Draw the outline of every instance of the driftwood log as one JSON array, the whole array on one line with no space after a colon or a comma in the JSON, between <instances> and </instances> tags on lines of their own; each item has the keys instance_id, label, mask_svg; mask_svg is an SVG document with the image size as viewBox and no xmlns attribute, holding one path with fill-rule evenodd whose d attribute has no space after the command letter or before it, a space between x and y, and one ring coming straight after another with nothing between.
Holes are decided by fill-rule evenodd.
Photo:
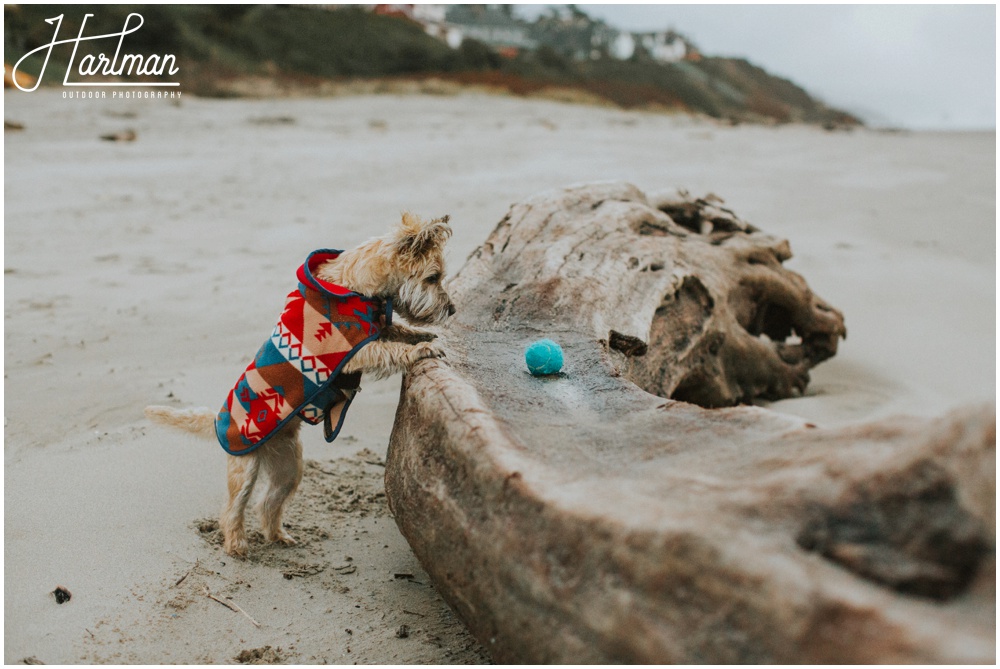
<instances>
[{"instance_id":1,"label":"driftwood log","mask_svg":"<svg viewBox=\"0 0 1000 669\"><path fill-rule=\"evenodd\" d=\"M936 421L901 419L829 431L761 408L734 405L758 398L783 398L805 389L809 368L832 355L845 331L841 314L812 294L802 278L782 267L790 247L743 222L711 197L693 199L682 193L650 198L628 184L598 184L548 193L514 206L453 280L450 290L459 310L443 339L448 359L422 361L405 377L387 462L386 490L397 523L441 593L498 662L762 663L995 662L995 413L991 407L971 408ZM561 342L567 361L561 376L533 377L524 369L523 347L542 336Z\"/></svg>"}]
</instances>

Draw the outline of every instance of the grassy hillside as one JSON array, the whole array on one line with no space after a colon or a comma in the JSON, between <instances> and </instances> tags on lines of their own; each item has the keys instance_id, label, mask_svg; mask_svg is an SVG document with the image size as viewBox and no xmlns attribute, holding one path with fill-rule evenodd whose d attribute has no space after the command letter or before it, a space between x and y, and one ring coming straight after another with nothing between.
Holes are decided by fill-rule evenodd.
<instances>
[{"instance_id":1,"label":"grassy hillside","mask_svg":"<svg viewBox=\"0 0 1000 669\"><path fill-rule=\"evenodd\" d=\"M279 70L321 77L365 76L370 77L401 74L439 69L452 69L457 54L442 43L424 34L419 26L395 18L375 16L354 7L332 12L306 8L266 6L116 5L89 7L54 5L5 7L5 52L7 61L51 40L53 29L44 19L65 14L59 38L77 36L85 10L96 15L87 20L86 36L120 31L129 12L140 12L145 22L140 30L125 37L125 49L140 54L173 53L181 64L180 82L184 82L185 65L212 66L226 72L250 74ZM117 40L107 39L80 43L77 61L85 54L113 50ZM72 52L71 44L55 47L50 65L63 72ZM43 55L37 55L24 69L33 74L41 67Z\"/></svg>"},{"instance_id":2,"label":"grassy hillside","mask_svg":"<svg viewBox=\"0 0 1000 669\"><path fill-rule=\"evenodd\" d=\"M744 60L715 58L669 64L641 60L619 61L608 58L584 62L572 61L543 46L508 61L481 44L468 40L456 51L425 34L420 26L403 19L374 15L354 7L335 11L283 6L108 5L104 6L19 5L5 6L4 57L11 65L25 53L51 40L54 29L45 19L64 14L59 39L77 36L84 12L90 12L84 36L120 32L129 12L139 12L146 21L141 29L125 38L123 52L146 54L175 54L181 72L170 79L180 81L184 91L202 95L232 95L232 80L248 76L272 78L307 88L331 80L434 77L466 84L484 84L520 95L553 88L571 90L627 108L652 107L691 111L736 121L799 121L834 124L854 124L857 120L842 112L823 106L792 82L772 76ZM59 85L71 56L72 44L54 47L43 85ZM76 64L87 54L113 53L118 41L114 38L80 43ZM24 72L38 74L45 56L36 54L22 65Z\"/></svg>"}]
</instances>

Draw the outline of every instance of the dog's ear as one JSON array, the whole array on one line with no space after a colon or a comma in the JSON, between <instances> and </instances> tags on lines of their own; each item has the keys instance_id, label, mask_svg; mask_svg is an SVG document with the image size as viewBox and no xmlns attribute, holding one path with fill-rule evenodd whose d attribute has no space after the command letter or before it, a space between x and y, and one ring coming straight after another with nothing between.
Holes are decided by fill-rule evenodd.
<instances>
[{"instance_id":1,"label":"dog's ear","mask_svg":"<svg viewBox=\"0 0 1000 669\"><path fill-rule=\"evenodd\" d=\"M395 242L398 253L418 259L423 258L427 253L444 245L451 235L452 231L449 225L449 215L426 222L414 215L407 212L402 214L402 220L398 229Z\"/></svg>"}]
</instances>

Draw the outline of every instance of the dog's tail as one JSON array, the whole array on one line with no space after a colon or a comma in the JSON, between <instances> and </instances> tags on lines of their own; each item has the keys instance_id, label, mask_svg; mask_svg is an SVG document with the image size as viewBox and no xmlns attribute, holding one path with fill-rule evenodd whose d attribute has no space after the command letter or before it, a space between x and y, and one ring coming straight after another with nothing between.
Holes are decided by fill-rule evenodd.
<instances>
[{"instance_id":1,"label":"dog's tail","mask_svg":"<svg viewBox=\"0 0 1000 669\"><path fill-rule=\"evenodd\" d=\"M145 408L145 415L152 421L181 429L205 437L215 436L215 420L218 412L205 408L174 409L170 407L153 405Z\"/></svg>"}]
</instances>

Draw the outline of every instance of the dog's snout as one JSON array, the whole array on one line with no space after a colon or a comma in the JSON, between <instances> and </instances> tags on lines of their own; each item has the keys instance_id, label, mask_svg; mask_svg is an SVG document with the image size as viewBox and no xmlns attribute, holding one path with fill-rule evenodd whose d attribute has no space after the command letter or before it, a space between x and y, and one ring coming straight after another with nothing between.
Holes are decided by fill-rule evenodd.
<instances>
[{"instance_id":1,"label":"dog's snout","mask_svg":"<svg viewBox=\"0 0 1000 669\"><path fill-rule=\"evenodd\" d=\"M456 309L453 303L449 303L447 309L448 312L448 316L452 316L456 313Z\"/></svg>"}]
</instances>

